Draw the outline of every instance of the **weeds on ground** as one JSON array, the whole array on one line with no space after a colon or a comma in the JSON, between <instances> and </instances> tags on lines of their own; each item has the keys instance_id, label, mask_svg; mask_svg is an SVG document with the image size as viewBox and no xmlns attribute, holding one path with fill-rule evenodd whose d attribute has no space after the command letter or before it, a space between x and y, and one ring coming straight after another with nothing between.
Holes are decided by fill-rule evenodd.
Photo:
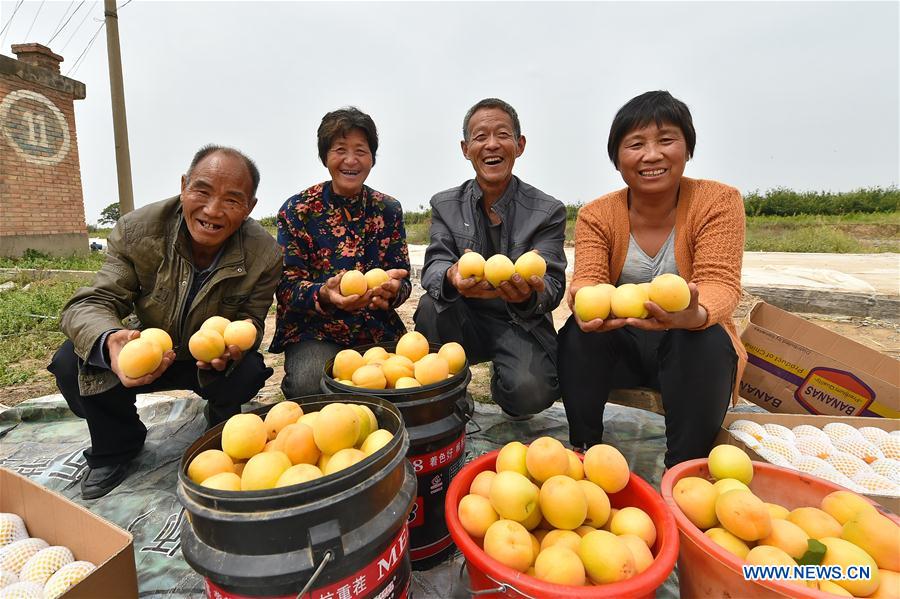
<instances>
[{"instance_id":1,"label":"weeds on ground","mask_svg":"<svg viewBox=\"0 0 900 599\"><path fill-rule=\"evenodd\" d=\"M812 226L787 230L756 229L748 228L745 246L746 251L809 252L836 253L859 253L863 251L860 242L841 231L825 226Z\"/></svg>"},{"instance_id":2,"label":"weeds on ground","mask_svg":"<svg viewBox=\"0 0 900 599\"><path fill-rule=\"evenodd\" d=\"M84 255L74 255L66 257L52 256L33 249L27 249L22 257L16 258L0 257L0 268L40 269L97 271L103 264L106 254L102 252L94 252Z\"/></svg>"},{"instance_id":3,"label":"weeds on ground","mask_svg":"<svg viewBox=\"0 0 900 599\"><path fill-rule=\"evenodd\" d=\"M64 340L64 336L59 330L59 315L64 305L81 284L76 282L46 280L32 283L27 290L17 289L0 294L0 387L24 383L32 377L38 368L47 365L43 363ZM42 360L36 366L33 360Z\"/></svg>"}]
</instances>

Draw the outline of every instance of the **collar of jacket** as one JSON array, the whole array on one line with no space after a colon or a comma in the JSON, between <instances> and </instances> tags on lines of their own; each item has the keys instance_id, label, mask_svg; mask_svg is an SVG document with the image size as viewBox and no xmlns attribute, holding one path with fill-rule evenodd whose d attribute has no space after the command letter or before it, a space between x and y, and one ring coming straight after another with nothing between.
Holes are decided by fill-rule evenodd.
<instances>
[{"instance_id":1,"label":"collar of jacket","mask_svg":"<svg viewBox=\"0 0 900 599\"><path fill-rule=\"evenodd\" d=\"M177 216L173 223L169 236L172 241L170 251L177 253L195 268L197 268L193 261L193 254L190 244L190 234L186 225L180 200L179 196L179 205L176 212ZM245 259L243 247L243 232L245 220L241 227L226 240L216 269L226 267L239 267L237 272L242 272Z\"/></svg>"},{"instance_id":2,"label":"collar of jacket","mask_svg":"<svg viewBox=\"0 0 900 599\"><path fill-rule=\"evenodd\" d=\"M493 211L503 217L506 215L509 207L513 202L518 190L519 180L514 174L510 180L504 192L492 206ZM470 197L473 204L473 208L481 208L480 203L483 197L483 192L475 179L473 179L470 191ZM485 214L482 208L480 213Z\"/></svg>"}]
</instances>

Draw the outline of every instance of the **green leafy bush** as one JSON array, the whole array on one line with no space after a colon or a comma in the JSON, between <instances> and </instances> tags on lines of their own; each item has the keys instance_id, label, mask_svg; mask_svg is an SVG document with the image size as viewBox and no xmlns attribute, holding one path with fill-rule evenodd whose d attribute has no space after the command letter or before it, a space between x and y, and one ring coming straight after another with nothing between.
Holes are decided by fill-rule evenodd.
<instances>
[{"instance_id":1,"label":"green leafy bush","mask_svg":"<svg viewBox=\"0 0 900 599\"><path fill-rule=\"evenodd\" d=\"M781 216L790 216L803 214L816 215L841 215L853 213L888 213L900 210L900 189L892 186L886 189L878 188L865 188L849 192L834 193L830 192L798 192L784 188L771 189L762 194L757 191L747 194L744 199L746 216L770 215Z\"/></svg>"}]
</instances>

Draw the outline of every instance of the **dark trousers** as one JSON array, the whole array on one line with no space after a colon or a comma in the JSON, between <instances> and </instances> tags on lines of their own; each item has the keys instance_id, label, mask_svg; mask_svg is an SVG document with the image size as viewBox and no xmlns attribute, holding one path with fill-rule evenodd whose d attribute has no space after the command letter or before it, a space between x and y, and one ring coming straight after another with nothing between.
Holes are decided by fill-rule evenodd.
<instances>
[{"instance_id":1,"label":"dark trousers","mask_svg":"<svg viewBox=\"0 0 900 599\"><path fill-rule=\"evenodd\" d=\"M152 384L140 387L127 388L119 384L108 391L90 396L81 396L78 385L78 361L72 342L67 340L55 354L48 370L55 375L58 387L73 412L80 417L86 419L91 437L91 448L83 452L90 467L100 467L127 462L137 456L143 446L147 430L137 414L135 395L177 389L190 389L208 401L207 418L211 426L224 421L241 411L241 405L253 399L274 371L266 366L260 352L246 353L230 374L200 389L197 377L197 367L193 361L176 361Z\"/></svg>"},{"instance_id":2,"label":"dark trousers","mask_svg":"<svg viewBox=\"0 0 900 599\"><path fill-rule=\"evenodd\" d=\"M458 342L464 347L470 365L492 360L491 392L493 401L508 413L518 416L538 413L550 406L560 395L555 359L555 347L544 347L537 337L504 317L474 311L461 299L452 303L438 314L434 299L426 294L421 296L414 316L415 330L421 333L432 343Z\"/></svg>"},{"instance_id":3,"label":"dark trousers","mask_svg":"<svg viewBox=\"0 0 900 599\"><path fill-rule=\"evenodd\" d=\"M667 447L665 466L670 467L683 461L706 456L711 448L730 402L736 374L737 357L730 338L721 326L715 325L700 331L677 330L663 331L648 331L627 327L603 333L583 333L571 316L559 333L559 374L572 444L588 446L602 442L604 409L610 390L615 388L650 387L661 393L665 416Z\"/></svg>"}]
</instances>

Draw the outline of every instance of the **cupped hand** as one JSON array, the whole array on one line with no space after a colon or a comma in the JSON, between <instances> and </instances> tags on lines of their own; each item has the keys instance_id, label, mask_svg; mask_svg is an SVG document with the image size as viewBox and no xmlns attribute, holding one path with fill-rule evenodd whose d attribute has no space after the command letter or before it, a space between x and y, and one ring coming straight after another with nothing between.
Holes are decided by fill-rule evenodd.
<instances>
[{"instance_id":1,"label":"cupped hand","mask_svg":"<svg viewBox=\"0 0 900 599\"><path fill-rule=\"evenodd\" d=\"M628 319L611 317L613 318L601 319L599 318L584 322L573 312L577 324L582 331L586 333L601 332L606 332L626 326Z\"/></svg>"},{"instance_id":2,"label":"cupped hand","mask_svg":"<svg viewBox=\"0 0 900 599\"><path fill-rule=\"evenodd\" d=\"M148 385L160 377L175 360L175 352L171 350L164 352L162 360L157 369L150 373L141 377L135 378L129 377L119 370L118 357L123 347L130 341L140 337L140 332L135 330L121 329L108 335L106 339L106 345L110 361L111 370L117 375L123 386L128 388Z\"/></svg>"},{"instance_id":3,"label":"cupped hand","mask_svg":"<svg viewBox=\"0 0 900 599\"><path fill-rule=\"evenodd\" d=\"M391 269L386 271L389 280L372 290L372 295L369 301L368 308L375 309L386 310L390 308L391 301L397 296L402 282L409 274L408 270L404 269Z\"/></svg>"},{"instance_id":4,"label":"cupped hand","mask_svg":"<svg viewBox=\"0 0 900 599\"><path fill-rule=\"evenodd\" d=\"M499 291L492 286L485 278L477 282L474 277L468 277L464 278L459 275L457 262L452 265L447 271L446 276L448 280L458 291L463 297L481 299L493 299L499 297Z\"/></svg>"},{"instance_id":5,"label":"cupped hand","mask_svg":"<svg viewBox=\"0 0 900 599\"><path fill-rule=\"evenodd\" d=\"M373 294L372 290L368 290L363 294L354 294L346 297L341 294L340 289L340 281L344 274L343 272L335 276L330 277L320 289L318 296L319 304L324 307L329 306L342 310L352 312L365 308L368 304Z\"/></svg>"},{"instance_id":6,"label":"cupped hand","mask_svg":"<svg viewBox=\"0 0 900 599\"><path fill-rule=\"evenodd\" d=\"M516 273L507 281L501 282L498 288L500 298L510 303L521 303L528 300L535 292L541 293L545 287L543 278L535 276L526 279Z\"/></svg>"},{"instance_id":7,"label":"cupped hand","mask_svg":"<svg viewBox=\"0 0 900 599\"><path fill-rule=\"evenodd\" d=\"M195 365L200 369L205 370L215 370L221 372L225 370L228 366L228 361L239 361L242 357L243 353L237 345L229 345L221 357L213 359L211 362L206 362L198 360Z\"/></svg>"},{"instance_id":8,"label":"cupped hand","mask_svg":"<svg viewBox=\"0 0 900 599\"><path fill-rule=\"evenodd\" d=\"M706 309L699 303L699 292L695 283L689 283L690 297L690 302L688 307L681 311L675 312L667 312L653 302L648 302L644 304L649 314L648 318L644 319L630 318L626 319L626 325L645 330L694 329L702 326L706 323L708 316Z\"/></svg>"}]
</instances>

